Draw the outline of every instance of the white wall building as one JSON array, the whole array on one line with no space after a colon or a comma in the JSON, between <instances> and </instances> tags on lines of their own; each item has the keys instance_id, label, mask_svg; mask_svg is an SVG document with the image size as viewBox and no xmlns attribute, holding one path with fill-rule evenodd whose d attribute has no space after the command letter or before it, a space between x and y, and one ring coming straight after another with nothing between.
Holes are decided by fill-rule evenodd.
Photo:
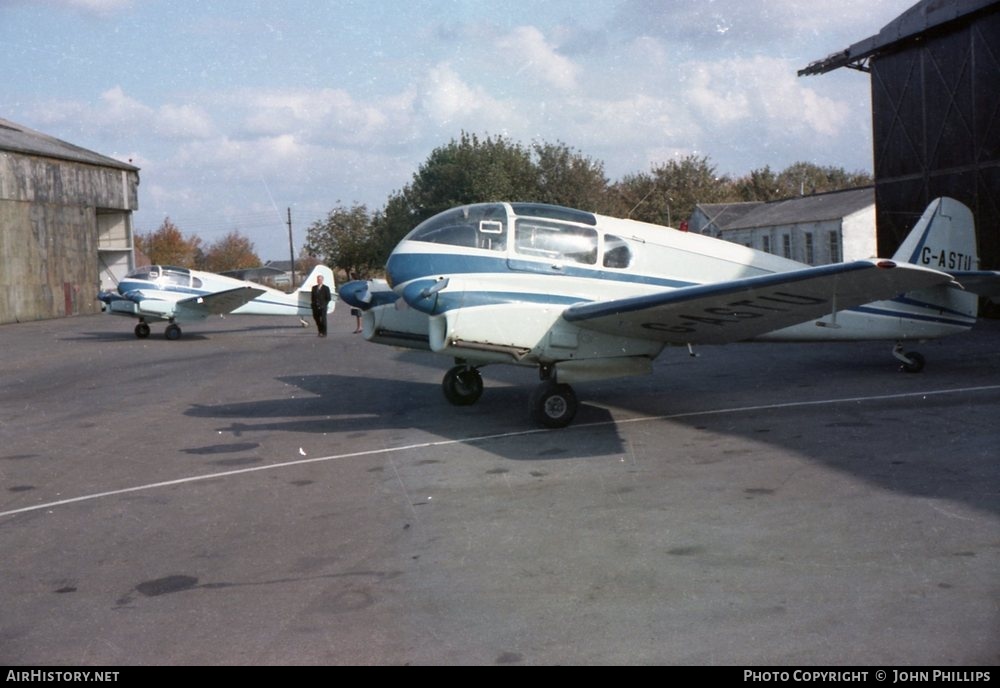
<instances>
[{"instance_id":1,"label":"white wall building","mask_svg":"<svg viewBox=\"0 0 1000 688\"><path fill-rule=\"evenodd\" d=\"M690 231L713 236L812 265L819 265L872 257L876 256L875 203L873 186L762 203L698 204L689 222Z\"/></svg>"}]
</instances>

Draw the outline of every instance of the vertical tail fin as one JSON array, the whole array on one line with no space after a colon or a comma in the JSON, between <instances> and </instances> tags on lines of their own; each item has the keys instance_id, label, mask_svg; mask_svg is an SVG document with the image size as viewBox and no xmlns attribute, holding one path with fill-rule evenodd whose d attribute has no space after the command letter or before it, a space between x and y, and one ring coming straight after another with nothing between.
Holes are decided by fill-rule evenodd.
<instances>
[{"instance_id":1,"label":"vertical tail fin","mask_svg":"<svg viewBox=\"0 0 1000 688\"><path fill-rule=\"evenodd\" d=\"M325 284L333 291L334 289L334 277L330 268L323 264L319 264L313 268L300 287L297 291L304 292L310 292L312 287L317 283L316 276L322 276Z\"/></svg>"},{"instance_id":2,"label":"vertical tail fin","mask_svg":"<svg viewBox=\"0 0 1000 688\"><path fill-rule=\"evenodd\" d=\"M942 197L932 201L893 257L897 261L920 265L951 273L977 270L979 263L974 222L972 212L967 206L952 198Z\"/></svg>"},{"instance_id":3,"label":"vertical tail fin","mask_svg":"<svg viewBox=\"0 0 1000 688\"><path fill-rule=\"evenodd\" d=\"M336 290L334 282L334 276L331 269L325 265L319 264L313 268L298 290L299 309L307 314L311 311L311 288L317 284L317 277L322 277L324 284L329 287L333 296L327 308L327 313L333 313L336 305Z\"/></svg>"},{"instance_id":4,"label":"vertical tail fin","mask_svg":"<svg viewBox=\"0 0 1000 688\"><path fill-rule=\"evenodd\" d=\"M951 274L960 282L965 274L976 271L979 264L974 219L970 209L955 199L943 197L933 200L894 255L893 260L927 267ZM955 285L943 285L906 294L906 301L912 306L926 312L924 318L933 317L969 327L974 323L978 310L978 296Z\"/></svg>"}]
</instances>

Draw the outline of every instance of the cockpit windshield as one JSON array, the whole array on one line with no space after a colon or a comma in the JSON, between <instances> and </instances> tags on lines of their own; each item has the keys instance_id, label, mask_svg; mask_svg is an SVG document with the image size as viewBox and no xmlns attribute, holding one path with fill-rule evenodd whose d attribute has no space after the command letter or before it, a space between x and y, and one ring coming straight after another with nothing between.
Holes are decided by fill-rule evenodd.
<instances>
[{"instance_id":1,"label":"cockpit windshield","mask_svg":"<svg viewBox=\"0 0 1000 688\"><path fill-rule=\"evenodd\" d=\"M580 210L536 203L512 203L513 216L508 218L507 205L498 203L461 206L438 214L423 222L407 235L406 240L425 242L506 253L510 247L512 254L559 263L597 266L600 254L602 268L627 269L632 262L633 254L628 242L620 237L600 232L597 227L597 216ZM599 248L603 243L603 252L599 254Z\"/></svg>"},{"instance_id":2,"label":"cockpit windshield","mask_svg":"<svg viewBox=\"0 0 1000 688\"><path fill-rule=\"evenodd\" d=\"M181 268L165 266L157 266L145 266L139 267L128 273L127 277L132 279L156 282L169 285L187 287L191 285L191 274L189 270L185 268Z\"/></svg>"},{"instance_id":3,"label":"cockpit windshield","mask_svg":"<svg viewBox=\"0 0 1000 688\"><path fill-rule=\"evenodd\" d=\"M420 241L496 251L506 251L507 215L505 207L500 204L480 204L460 207L438 214L420 224L407 236L407 240Z\"/></svg>"}]
</instances>

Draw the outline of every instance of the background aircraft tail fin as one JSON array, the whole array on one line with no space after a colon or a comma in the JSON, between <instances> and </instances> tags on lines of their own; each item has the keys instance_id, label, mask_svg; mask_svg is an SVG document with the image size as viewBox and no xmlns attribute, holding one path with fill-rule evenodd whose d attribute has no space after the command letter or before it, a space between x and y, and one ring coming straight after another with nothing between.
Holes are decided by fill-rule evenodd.
<instances>
[{"instance_id":1,"label":"background aircraft tail fin","mask_svg":"<svg viewBox=\"0 0 1000 688\"><path fill-rule=\"evenodd\" d=\"M317 276L322 276L326 285L331 289L331 292L335 291L334 281L334 277L330 268L322 264L315 266L299 288L298 292L310 292L312 287L317 283Z\"/></svg>"}]
</instances>

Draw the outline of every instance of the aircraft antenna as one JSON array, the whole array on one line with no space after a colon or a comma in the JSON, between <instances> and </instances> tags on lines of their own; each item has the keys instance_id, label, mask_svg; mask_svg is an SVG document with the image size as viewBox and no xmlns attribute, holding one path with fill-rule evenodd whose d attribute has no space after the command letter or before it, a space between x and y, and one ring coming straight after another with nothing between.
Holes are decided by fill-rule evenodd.
<instances>
[{"instance_id":1,"label":"aircraft antenna","mask_svg":"<svg viewBox=\"0 0 1000 688\"><path fill-rule=\"evenodd\" d=\"M291 265L291 281L290 283L293 291L297 282L296 283L295 266L295 258L294 251L292 230L291 211L290 207L287 207L287 220Z\"/></svg>"}]
</instances>

